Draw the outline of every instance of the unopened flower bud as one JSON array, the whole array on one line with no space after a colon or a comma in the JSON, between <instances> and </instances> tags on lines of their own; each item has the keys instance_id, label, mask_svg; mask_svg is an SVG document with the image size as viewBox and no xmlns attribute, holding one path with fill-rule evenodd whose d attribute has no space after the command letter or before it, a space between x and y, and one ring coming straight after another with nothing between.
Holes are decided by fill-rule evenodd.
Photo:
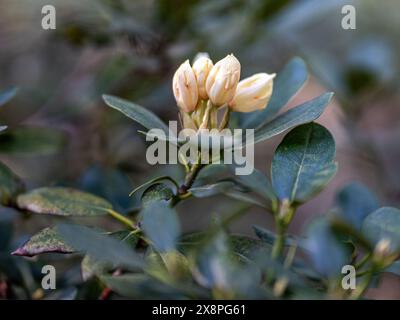
<instances>
[{"instance_id":1,"label":"unopened flower bud","mask_svg":"<svg viewBox=\"0 0 400 320\"><path fill-rule=\"evenodd\" d=\"M198 90L196 78L195 74L187 59L177 70L174 75L173 80L173 90L174 94L177 104L183 111L187 112L191 112L195 110L198 100Z\"/></svg>"},{"instance_id":2,"label":"unopened flower bud","mask_svg":"<svg viewBox=\"0 0 400 320\"><path fill-rule=\"evenodd\" d=\"M385 238L382 238L376 245L374 251L375 256L382 257L384 257L390 254L391 245L391 241L389 239Z\"/></svg>"},{"instance_id":3,"label":"unopened flower bud","mask_svg":"<svg viewBox=\"0 0 400 320\"><path fill-rule=\"evenodd\" d=\"M264 109L268 103L272 94L273 88L273 79L275 76L275 74L259 73L247 78L240 81L237 87L235 95L233 99L229 104L231 110L239 112L252 112L258 110Z\"/></svg>"},{"instance_id":4,"label":"unopened flower bud","mask_svg":"<svg viewBox=\"0 0 400 320\"><path fill-rule=\"evenodd\" d=\"M213 67L213 63L212 60L205 56L201 56L197 59L196 59L194 63L192 68L196 76L199 97L202 99L207 99L208 97L206 89L206 81L208 76L210 72Z\"/></svg>"},{"instance_id":5,"label":"unopened flower bud","mask_svg":"<svg viewBox=\"0 0 400 320\"><path fill-rule=\"evenodd\" d=\"M217 106L221 106L225 104L230 102L233 98L240 78L240 72L241 68L240 63L232 54L227 56L223 59L219 61L214 65L209 74L206 81L206 89L208 96L213 104Z\"/></svg>"}]
</instances>

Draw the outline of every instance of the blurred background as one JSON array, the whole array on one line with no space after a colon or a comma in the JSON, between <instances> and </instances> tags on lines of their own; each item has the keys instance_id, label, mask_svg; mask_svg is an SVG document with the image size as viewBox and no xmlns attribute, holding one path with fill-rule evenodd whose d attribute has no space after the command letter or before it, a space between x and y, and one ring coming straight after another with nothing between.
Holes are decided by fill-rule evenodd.
<instances>
[{"instance_id":1,"label":"blurred background","mask_svg":"<svg viewBox=\"0 0 400 320\"><path fill-rule=\"evenodd\" d=\"M299 56L306 61L310 74L307 84L289 104L288 108L310 99L326 91L335 91L335 99L319 121L331 131L337 143L338 174L323 192L312 201L300 208L290 231L299 234L311 216L324 214L333 206L336 192L350 181L360 181L375 192L383 205L400 206L400 75L400 3L396 0L375 1L265 0L80 0L72 1L50 0L0 0L0 91L15 86L19 88L17 96L0 109L0 122L18 133L18 144L9 144L10 137L5 133L0 134L0 158L27 183L28 188L49 185L63 185L77 187L100 195L111 201L120 212L128 212L138 206L138 199L126 196L132 189L152 177L167 174L180 178L183 173L179 166L149 166L145 158L146 143L138 132L139 126L119 113L105 106L101 98L104 93L120 96L149 108L165 120L177 119L177 110L171 88L172 75L180 63L195 56L197 52L208 52L214 62L233 52L242 64L242 78L257 72L278 72L292 56ZM198 230L208 225L211 216L231 210L236 204L233 200L221 196L205 200L194 199L178 208L185 231ZM14 240L19 243L29 235L50 224L48 218L19 215L9 209L0 209L1 219L11 218L15 226ZM231 228L237 233L252 234L252 224L271 226L272 222L266 213L257 209L253 209ZM272 155L282 135L256 146L256 167L268 175ZM400 298L400 282L393 276L386 276L379 289L371 289L370 296L377 298ZM42 30L42 7L48 3L56 7L56 30ZM342 25L342 6L352 4L356 10L356 30L343 30ZM44 142L35 141L36 136L47 137Z\"/></svg>"}]
</instances>

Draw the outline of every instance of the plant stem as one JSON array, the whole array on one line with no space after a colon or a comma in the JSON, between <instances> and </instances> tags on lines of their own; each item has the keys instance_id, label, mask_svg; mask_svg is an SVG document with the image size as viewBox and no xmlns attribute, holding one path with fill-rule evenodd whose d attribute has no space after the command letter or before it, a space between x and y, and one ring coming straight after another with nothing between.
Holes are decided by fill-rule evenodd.
<instances>
[{"instance_id":1,"label":"plant stem","mask_svg":"<svg viewBox=\"0 0 400 320\"><path fill-rule=\"evenodd\" d=\"M135 230L138 229L138 228L135 222L126 217L119 213L111 209L108 209L107 212L114 218L120 222L126 225Z\"/></svg>"},{"instance_id":2,"label":"plant stem","mask_svg":"<svg viewBox=\"0 0 400 320\"><path fill-rule=\"evenodd\" d=\"M283 226L282 223L277 221L276 223L277 231L277 236L274 242L272 250L272 258L275 259L279 258L282 254L284 249L285 241L285 237L286 227Z\"/></svg>"},{"instance_id":3,"label":"plant stem","mask_svg":"<svg viewBox=\"0 0 400 320\"><path fill-rule=\"evenodd\" d=\"M273 246L272 253L272 258L275 259L279 258L282 254L284 250L287 229L294 215L296 208L287 200L283 200L275 210L274 214L275 220L275 224L277 235Z\"/></svg>"},{"instance_id":4,"label":"plant stem","mask_svg":"<svg viewBox=\"0 0 400 320\"><path fill-rule=\"evenodd\" d=\"M365 265L366 261L367 263L368 261L371 257L371 253L366 253L368 254L365 254L363 258L356 263L355 266L356 269L360 269L361 267Z\"/></svg>"},{"instance_id":5,"label":"plant stem","mask_svg":"<svg viewBox=\"0 0 400 320\"><path fill-rule=\"evenodd\" d=\"M351 299L358 299L362 297L367 289L372 279L372 278L374 270L372 267L365 275L365 277L363 280L352 293L350 296Z\"/></svg>"}]
</instances>

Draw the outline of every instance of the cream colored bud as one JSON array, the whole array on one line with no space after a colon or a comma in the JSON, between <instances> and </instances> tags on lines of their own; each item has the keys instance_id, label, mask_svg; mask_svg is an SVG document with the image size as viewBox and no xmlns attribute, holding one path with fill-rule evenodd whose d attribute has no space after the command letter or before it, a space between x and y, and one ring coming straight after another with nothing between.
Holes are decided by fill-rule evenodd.
<instances>
[{"instance_id":1,"label":"cream colored bud","mask_svg":"<svg viewBox=\"0 0 400 320\"><path fill-rule=\"evenodd\" d=\"M235 95L229 106L233 111L242 112L252 112L258 110L264 109L268 103L272 94L273 88L273 79L276 74L258 73L239 82L236 91Z\"/></svg>"},{"instance_id":2,"label":"cream colored bud","mask_svg":"<svg viewBox=\"0 0 400 320\"><path fill-rule=\"evenodd\" d=\"M174 75L173 80L173 90L174 94L177 104L183 111L187 112L191 112L195 110L198 100L198 91L196 77L193 70L190 65L187 59L177 70Z\"/></svg>"},{"instance_id":3,"label":"cream colored bud","mask_svg":"<svg viewBox=\"0 0 400 320\"><path fill-rule=\"evenodd\" d=\"M196 76L199 97L202 99L208 99L208 96L206 90L206 81L208 76L210 72L213 67L213 62L209 58L204 56L201 56L197 59L196 59L194 63L192 68Z\"/></svg>"},{"instance_id":4,"label":"cream colored bud","mask_svg":"<svg viewBox=\"0 0 400 320\"><path fill-rule=\"evenodd\" d=\"M217 62L211 70L207 78L206 83L206 90L209 98L213 104L217 106L221 106L225 104L230 102L233 98L240 78L240 72L241 68L240 63L233 54L227 56L223 59Z\"/></svg>"},{"instance_id":5,"label":"cream colored bud","mask_svg":"<svg viewBox=\"0 0 400 320\"><path fill-rule=\"evenodd\" d=\"M385 238L382 238L376 245L374 251L375 255L380 257L384 257L390 254L391 245L391 241L389 239Z\"/></svg>"}]
</instances>

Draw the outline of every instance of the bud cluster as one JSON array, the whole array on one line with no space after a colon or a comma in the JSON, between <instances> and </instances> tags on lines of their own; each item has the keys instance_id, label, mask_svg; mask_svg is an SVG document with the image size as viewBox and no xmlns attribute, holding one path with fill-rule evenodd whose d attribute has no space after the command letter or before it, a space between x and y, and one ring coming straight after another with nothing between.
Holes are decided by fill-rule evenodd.
<instances>
[{"instance_id":1,"label":"bud cluster","mask_svg":"<svg viewBox=\"0 0 400 320\"><path fill-rule=\"evenodd\" d=\"M173 91L178 107L181 108L184 127L188 127L200 129L205 128L214 128L218 127L216 119L217 109L226 107L224 118L219 126L220 129L226 127L228 121L227 117L230 111L243 112L252 112L258 110L264 109L268 103L272 94L274 74L258 73L251 76L240 81L241 65L237 58L232 54L228 55L214 65L211 59L207 55L201 54L194 62L192 67L187 59L175 72L173 79Z\"/></svg>"}]
</instances>

